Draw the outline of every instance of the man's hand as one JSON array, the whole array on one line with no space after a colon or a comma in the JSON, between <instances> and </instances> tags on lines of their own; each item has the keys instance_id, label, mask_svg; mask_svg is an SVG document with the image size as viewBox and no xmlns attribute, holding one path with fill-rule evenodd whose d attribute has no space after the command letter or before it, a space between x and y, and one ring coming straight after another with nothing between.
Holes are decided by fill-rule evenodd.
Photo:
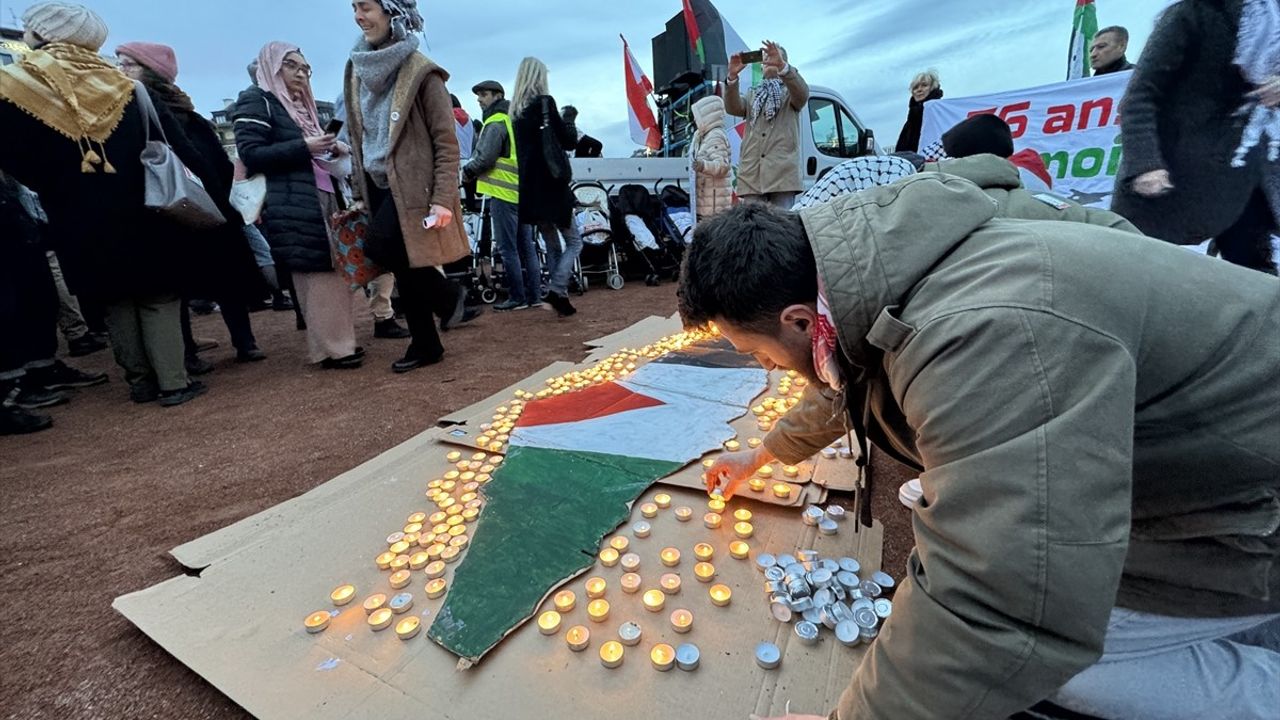
<instances>
[{"instance_id":1,"label":"man's hand","mask_svg":"<svg viewBox=\"0 0 1280 720\"><path fill-rule=\"evenodd\" d=\"M1280 105L1280 75L1273 78L1257 89L1249 93L1248 96L1256 100L1265 107L1271 108L1275 108Z\"/></svg>"},{"instance_id":2,"label":"man's hand","mask_svg":"<svg viewBox=\"0 0 1280 720\"><path fill-rule=\"evenodd\" d=\"M765 68L772 68L780 72L785 67L786 63L783 59L781 49L777 43L766 39L763 43L764 58L763 63Z\"/></svg>"},{"instance_id":3,"label":"man's hand","mask_svg":"<svg viewBox=\"0 0 1280 720\"><path fill-rule=\"evenodd\" d=\"M435 226L438 229L443 229L449 226L453 219L453 213L448 209L440 205L431 205L431 214L437 217L437 222Z\"/></svg>"},{"instance_id":4,"label":"man's hand","mask_svg":"<svg viewBox=\"0 0 1280 720\"><path fill-rule=\"evenodd\" d=\"M725 500L731 499L744 482L752 476L760 468L776 459L763 445L756 449L720 454L705 474L706 487L709 494L718 488Z\"/></svg>"},{"instance_id":5,"label":"man's hand","mask_svg":"<svg viewBox=\"0 0 1280 720\"><path fill-rule=\"evenodd\" d=\"M562 116L565 121L570 122L575 122L579 114L578 110L573 105L566 105L562 110Z\"/></svg>"},{"instance_id":6,"label":"man's hand","mask_svg":"<svg viewBox=\"0 0 1280 720\"><path fill-rule=\"evenodd\" d=\"M740 54L733 54L729 59L727 81L731 83L736 82L740 73L745 67Z\"/></svg>"},{"instance_id":7,"label":"man's hand","mask_svg":"<svg viewBox=\"0 0 1280 720\"><path fill-rule=\"evenodd\" d=\"M1147 172L1135 178L1132 182L1132 187L1135 192L1144 197L1155 198L1166 194L1174 189L1168 170L1160 169Z\"/></svg>"},{"instance_id":8,"label":"man's hand","mask_svg":"<svg viewBox=\"0 0 1280 720\"><path fill-rule=\"evenodd\" d=\"M316 156L322 156L332 152L337 143L335 135L330 134L318 136L305 139L306 146L311 155Z\"/></svg>"}]
</instances>

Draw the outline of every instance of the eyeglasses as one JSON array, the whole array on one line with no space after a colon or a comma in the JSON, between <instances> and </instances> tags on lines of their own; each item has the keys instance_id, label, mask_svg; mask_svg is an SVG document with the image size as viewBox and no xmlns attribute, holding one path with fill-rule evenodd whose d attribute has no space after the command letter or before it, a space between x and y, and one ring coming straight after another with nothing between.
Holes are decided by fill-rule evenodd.
<instances>
[{"instance_id":1,"label":"eyeglasses","mask_svg":"<svg viewBox=\"0 0 1280 720\"><path fill-rule=\"evenodd\" d=\"M312 68L308 65L298 63L292 60L287 59L282 62L282 69L287 73L300 74L305 77L310 78L312 75Z\"/></svg>"},{"instance_id":2,"label":"eyeglasses","mask_svg":"<svg viewBox=\"0 0 1280 720\"><path fill-rule=\"evenodd\" d=\"M131 59L124 57L120 57L117 61L117 67L123 70L129 68L141 67L141 65Z\"/></svg>"}]
</instances>

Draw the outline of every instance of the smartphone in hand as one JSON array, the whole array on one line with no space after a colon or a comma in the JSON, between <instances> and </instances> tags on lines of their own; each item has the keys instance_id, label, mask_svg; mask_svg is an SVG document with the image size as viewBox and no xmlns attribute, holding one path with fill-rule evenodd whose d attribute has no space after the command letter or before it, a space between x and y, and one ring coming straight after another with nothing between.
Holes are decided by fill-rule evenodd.
<instances>
[{"instance_id":1,"label":"smartphone in hand","mask_svg":"<svg viewBox=\"0 0 1280 720\"><path fill-rule=\"evenodd\" d=\"M740 59L743 64L763 63L763 50L756 50L744 52L739 55Z\"/></svg>"},{"instance_id":2,"label":"smartphone in hand","mask_svg":"<svg viewBox=\"0 0 1280 720\"><path fill-rule=\"evenodd\" d=\"M337 118L332 118L324 128L324 132L327 134L336 136L340 131L344 125L343 121Z\"/></svg>"}]
</instances>

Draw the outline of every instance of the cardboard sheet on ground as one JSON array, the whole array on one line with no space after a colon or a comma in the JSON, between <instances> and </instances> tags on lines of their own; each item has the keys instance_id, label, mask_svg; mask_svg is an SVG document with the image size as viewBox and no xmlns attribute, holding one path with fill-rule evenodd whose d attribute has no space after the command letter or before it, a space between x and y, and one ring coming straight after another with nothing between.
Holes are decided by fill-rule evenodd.
<instances>
[{"instance_id":1,"label":"cardboard sheet on ground","mask_svg":"<svg viewBox=\"0 0 1280 720\"><path fill-rule=\"evenodd\" d=\"M654 587L662 572L679 572L685 584L659 615L643 611L639 596L620 591L621 568L592 567L588 574L606 578L611 611L604 624L587 621L582 577L567 584L580 598L556 636L542 636L533 622L518 629L475 669L456 672L456 657L422 636L400 642L391 631L371 632L357 603L345 607L323 634L306 635L301 621L308 612L328 606L327 593L340 582L355 582L361 599L371 592L391 592L370 559L387 532L421 504L421 483L391 478L397 465L377 459L353 471L361 482L345 483L332 504L314 508L212 563L199 577L182 576L116 600L115 607L153 639L251 713L264 720L411 717L433 720L499 720L573 717L636 720L673 716L739 720L753 712L766 716L781 715L788 701L793 712L829 712L860 659L863 650L842 647L826 632L815 647L795 643L792 628L770 619L760 577L750 561L728 557L731 529L709 530L696 521L680 524L669 509L652 519L652 536L630 541L640 557L644 588ZM879 525L854 534L851 521L834 537L817 536L799 521L797 512L740 499L729 505L755 511L752 552L791 552L811 546L828 556L853 555L868 571L879 567L882 533ZM732 587L732 605L717 609L692 574L692 545L707 541L715 547L716 580ZM698 671L658 673L651 668L647 654L655 643L697 643L703 654ZM627 648L623 666L609 671L600 664L598 649L626 621L639 622L645 635L639 646ZM754 664L753 647L762 640L776 641L783 650L783 666L771 672ZM413 611L430 624L442 603L425 599L421 573L415 573ZM591 629L591 648L573 654L564 642L564 628L580 624ZM673 632L667 617L677 607L694 613L694 630L684 635ZM679 547L685 556L678 568L663 568L657 554L665 546ZM675 496L674 506L704 507L705 494L666 489Z\"/></svg>"}]
</instances>

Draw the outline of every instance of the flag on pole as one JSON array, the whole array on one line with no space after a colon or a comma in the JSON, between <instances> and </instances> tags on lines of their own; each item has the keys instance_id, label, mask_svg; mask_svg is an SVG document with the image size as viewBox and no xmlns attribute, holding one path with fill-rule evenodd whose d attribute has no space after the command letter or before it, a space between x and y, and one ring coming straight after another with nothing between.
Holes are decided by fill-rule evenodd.
<instances>
[{"instance_id":1,"label":"flag on pole","mask_svg":"<svg viewBox=\"0 0 1280 720\"><path fill-rule=\"evenodd\" d=\"M1095 0L1076 0L1072 34L1069 49L1069 62L1066 80L1085 78L1090 76L1089 57L1090 48L1098 29Z\"/></svg>"},{"instance_id":2,"label":"flag on pole","mask_svg":"<svg viewBox=\"0 0 1280 720\"><path fill-rule=\"evenodd\" d=\"M624 79L629 112L630 133L633 141L652 150L659 150L662 145L662 138L653 112L649 104L648 97L653 91L653 86L632 53L624 36L621 36L624 48Z\"/></svg>"},{"instance_id":3,"label":"flag on pole","mask_svg":"<svg viewBox=\"0 0 1280 720\"><path fill-rule=\"evenodd\" d=\"M706 63L706 54L693 7L690 0L683 0L683 13L686 29L690 44L695 54L698 58L700 62Z\"/></svg>"}]
</instances>

